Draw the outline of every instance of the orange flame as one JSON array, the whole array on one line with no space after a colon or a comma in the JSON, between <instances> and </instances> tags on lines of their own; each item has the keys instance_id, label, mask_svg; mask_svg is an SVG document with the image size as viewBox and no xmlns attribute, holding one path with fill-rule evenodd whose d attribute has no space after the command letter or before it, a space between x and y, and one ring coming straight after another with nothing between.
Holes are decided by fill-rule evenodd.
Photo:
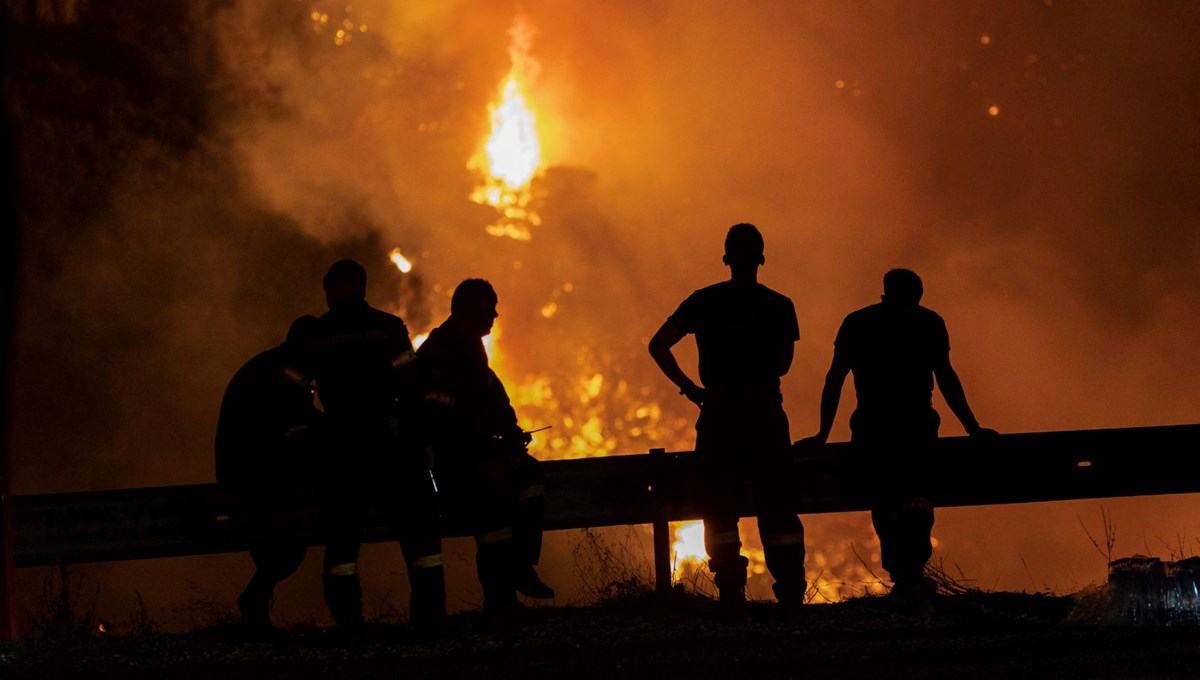
<instances>
[{"instance_id":1,"label":"orange flame","mask_svg":"<svg viewBox=\"0 0 1200 680\"><path fill-rule=\"evenodd\" d=\"M499 220L485 228L491 235L524 241L531 238L530 226L540 225L540 219L533 207L532 180L542 167L541 147L534 114L524 93L536 74L538 65L529 54L534 30L523 17L518 16L509 32L511 37L509 50L511 66L499 89L498 99L489 105L491 132L468 162L468 169L480 174L480 182L469 197L478 204L492 206L499 212Z\"/></svg>"},{"instance_id":2,"label":"orange flame","mask_svg":"<svg viewBox=\"0 0 1200 680\"><path fill-rule=\"evenodd\" d=\"M542 373L514 377L504 352L499 324L484 341L491 365L507 387L522 428L531 430L553 424L555 430L534 440L529 450L540 459L553 459L600 456L644 450L647 441L680 449L687 447L692 425L690 419L670 415L644 391L634 391L610 356L589 354L579 356L571 378ZM541 224L531 184L545 167L535 112L527 95L540 67L530 54L534 29L524 17L518 16L510 29L510 69L500 83L496 98L488 106L490 130L466 165L478 178L469 200L497 209L497 220L485 228L489 234L525 242L532 237L531 228ZM684 569L700 567L709 559L703 544L703 524L699 521L678 523L674 528L675 579ZM559 291L538 310L543 319L554 320L562 310ZM746 548L752 574L765 573L762 551ZM570 294L574 287L566 282L560 292Z\"/></svg>"}]
</instances>

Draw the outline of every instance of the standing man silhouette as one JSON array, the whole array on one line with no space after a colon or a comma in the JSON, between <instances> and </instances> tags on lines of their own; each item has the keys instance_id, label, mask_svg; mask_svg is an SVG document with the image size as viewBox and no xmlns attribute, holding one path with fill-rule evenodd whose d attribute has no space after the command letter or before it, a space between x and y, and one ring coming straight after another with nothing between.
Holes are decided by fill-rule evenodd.
<instances>
[{"instance_id":1,"label":"standing man silhouette","mask_svg":"<svg viewBox=\"0 0 1200 680\"><path fill-rule=\"evenodd\" d=\"M895 268L884 275L881 302L853 312L844 319L835 341L835 352L821 396L820 432L804 441L823 444L828 439L838 408L842 387L848 373L853 372L858 404L850 419L852 440L866 468L872 507L872 521L881 544L882 564L892 578L894 599L901 607L925 606L933 596L937 584L922 575L932 553L931 532L934 521L933 508L927 496L928 454L937 439L940 417L932 405L934 378L952 412L972 437L996 435L995 431L981 427L970 409L961 383L950 362L948 333L942 317L919 303L923 294L922 280L913 271Z\"/></svg>"},{"instance_id":2,"label":"standing man silhouette","mask_svg":"<svg viewBox=\"0 0 1200 680\"><path fill-rule=\"evenodd\" d=\"M706 459L713 484L706 490L705 545L719 594L722 616L734 621L744 618L747 559L740 554L737 510L730 505L730 483L743 480L751 482L767 566L775 580L774 592L786 611L793 614L802 603L807 585L803 566L805 554L803 527L795 512L789 512L781 486L785 481L790 441L788 419L782 407L780 379L790 368L799 331L792 300L757 282L758 268L765 263L763 238L755 225L742 223L731 227L725 241L724 263L730 267L731 279L693 292L666 321L651 340L648 350L662 371L701 411L697 424L696 453ZM671 349L688 334L695 334L699 357L699 375L703 386L697 385L680 367Z\"/></svg>"},{"instance_id":3,"label":"standing man silhouette","mask_svg":"<svg viewBox=\"0 0 1200 680\"><path fill-rule=\"evenodd\" d=\"M378 511L397 534L409 572L411 621L420 632L435 634L445 614L445 586L436 495L417 435L419 428L413 370L415 355L403 320L370 306L366 300L366 271L357 261L345 259L333 263L322 281L329 310L320 319L309 346L319 398L323 404L327 429L320 494L320 517L326 542L323 582L325 599L340 634L351 640L361 637L363 626L362 589L357 565L364 525L372 508Z\"/></svg>"}]
</instances>

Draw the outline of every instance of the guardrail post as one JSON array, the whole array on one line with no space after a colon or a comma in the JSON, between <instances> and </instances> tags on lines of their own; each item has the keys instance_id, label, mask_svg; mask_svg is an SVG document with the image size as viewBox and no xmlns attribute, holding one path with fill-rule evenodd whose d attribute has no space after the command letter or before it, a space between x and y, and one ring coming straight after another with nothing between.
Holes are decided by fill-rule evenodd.
<instances>
[{"instance_id":1,"label":"guardrail post","mask_svg":"<svg viewBox=\"0 0 1200 680\"><path fill-rule=\"evenodd\" d=\"M14 640L16 636L14 552L13 548L10 503L7 473L4 463L4 452L0 449L0 643ZM0 447L5 445L0 442Z\"/></svg>"},{"instance_id":2,"label":"guardrail post","mask_svg":"<svg viewBox=\"0 0 1200 680\"><path fill-rule=\"evenodd\" d=\"M15 138L15 129L7 106L0 110L0 175L7 176L10 180L0 180L0 223L5 224L0 230L0 282L0 325L7 329L0 338L0 394L0 641L8 641L16 638L14 553L12 533L9 476L9 434L11 407L8 398L9 381L12 375L11 352L16 334L13 330L16 318L17 288L19 267L21 212L18 208L19 193L15 177L19 177ZM0 10L0 34L7 36L14 28L9 15L10 9ZM0 72L6 65L9 50L3 50L4 54L0 55Z\"/></svg>"},{"instance_id":3,"label":"guardrail post","mask_svg":"<svg viewBox=\"0 0 1200 680\"><path fill-rule=\"evenodd\" d=\"M656 520L652 523L653 539L653 557L656 593L661 594L669 593L671 586L670 533L669 523L661 505L658 486L661 480L666 460L665 449L656 448L649 451L651 458L655 463L653 467L653 484L651 490L651 497L654 501Z\"/></svg>"},{"instance_id":4,"label":"guardrail post","mask_svg":"<svg viewBox=\"0 0 1200 680\"><path fill-rule=\"evenodd\" d=\"M16 619L15 582L15 555L13 541L13 529L11 519L11 500L10 496L8 450L5 423L0 423L0 642L12 641L17 638ZM6 414L0 417L5 418Z\"/></svg>"}]
</instances>

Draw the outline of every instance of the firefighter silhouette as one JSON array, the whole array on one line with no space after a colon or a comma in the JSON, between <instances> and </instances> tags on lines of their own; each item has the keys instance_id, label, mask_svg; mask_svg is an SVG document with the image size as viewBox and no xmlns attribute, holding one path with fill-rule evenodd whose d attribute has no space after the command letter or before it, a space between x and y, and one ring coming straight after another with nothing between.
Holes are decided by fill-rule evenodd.
<instances>
[{"instance_id":1,"label":"firefighter silhouette","mask_svg":"<svg viewBox=\"0 0 1200 680\"><path fill-rule=\"evenodd\" d=\"M488 281L470 278L458 285L452 296L450 316L432 332L418 350L425 405L433 449L434 469L443 501L443 512L454 521L468 525L476 536L478 576L483 589L485 614L501 618L517 608L516 592L535 598L552 598L555 592L538 577L535 568L541 553L544 498L539 462L525 451L531 437L520 428L504 386L489 366L482 338L490 333L497 314L498 297Z\"/></svg>"},{"instance_id":2,"label":"firefighter silhouette","mask_svg":"<svg viewBox=\"0 0 1200 680\"><path fill-rule=\"evenodd\" d=\"M380 513L399 538L408 569L411 592L411 619L416 628L435 631L445 614L445 594L436 493L422 450L414 409L417 399L412 366L415 356L404 321L394 315L372 308L366 301L366 271L354 260L340 260L331 266L323 281L329 311L319 319L309 345L317 390L325 412L326 434L321 465L319 516L326 545L323 580L325 600L339 629L351 635L360 633L363 620L361 587L357 564L365 521L372 509Z\"/></svg>"},{"instance_id":3,"label":"firefighter silhouette","mask_svg":"<svg viewBox=\"0 0 1200 680\"><path fill-rule=\"evenodd\" d=\"M801 443L823 443L827 440L838 409L842 387L848 373L853 373L858 405L850 419L853 444L871 496L873 523L881 544L882 564L894 583L892 597L902 607L926 607L937 585L922 574L932 553L931 532L934 521L933 507L928 498L928 454L937 439L941 416L931 407L934 379L949 407L972 437L995 436L995 431L980 426L968 405L963 386L949 359L949 336L943 319L935 312L920 305L924 286L916 273L906 269L894 269L884 274L882 302L854 311L845 318L836 337L834 354L821 397L819 432Z\"/></svg>"},{"instance_id":4,"label":"firefighter silhouette","mask_svg":"<svg viewBox=\"0 0 1200 680\"><path fill-rule=\"evenodd\" d=\"M758 282L758 268L765 263L763 238L752 224L736 224L727 233L723 262L730 267L730 279L695 291L670 316L650 341L649 351L665 375L701 410L697 423L696 454L703 457L711 482L705 490L705 544L724 616L739 620L744 614L747 559L741 555L737 510L729 506L729 485L737 480L751 483L768 570L775 579L774 593L787 612L795 612L801 603L807 586L803 567L805 554L803 526L796 514L788 510L784 488L790 449L789 424L781 403L780 378L789 371L799 330L792 300ZM681 369L671 349L688 334L694 334L698 350L700 387Z\"/></svg>"},{"instance_id":5,"label":"firefighter silhouette","mask_svg":"<svg viewBox=\"0 0 1200 680\"><path fill-rule=\"evenodd\" d=\"M314 462L321 414L314 405L311 383L311 368L304 349L318 319L307 315L294 321L283 344L254 356L234 374L225 392L220 408L215 445L217 482L237 494L243 519L251 534L251 556L256 570L237 601L244 625L260 633L271 629L269 610L276 585L297 571L307 552L297 515L298 508L311 500L315 473Z\"/></svg>"}]
</instances>

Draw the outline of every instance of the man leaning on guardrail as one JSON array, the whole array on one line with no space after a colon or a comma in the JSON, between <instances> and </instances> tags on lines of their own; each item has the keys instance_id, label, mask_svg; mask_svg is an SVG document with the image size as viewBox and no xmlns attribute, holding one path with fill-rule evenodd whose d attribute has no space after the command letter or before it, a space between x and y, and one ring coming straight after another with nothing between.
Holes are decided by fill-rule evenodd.
<instances>
[{"instance_id":1,"label":"man leaning on guardrail","mask_svg":"<svg viewBox=\"0 0 1200 680\"><path fill-rule=\"evenodd\" d=\"M972 437L995 436L996 431L981 427L970 409L960 379L950 363L948 333L942 316L920 304L924 286L916 273L906 269L893 269L885 274L881 302L853 312L844 319L835 341L835 353L822 391L819 433L800 442L822 444L828 439L836 415L845 378L853 371L858 405L850 419L853 443L862 461L872 505L872 521L881 544L882 565L893 581L892 599L900 608L918 610L929 605L937 585L923 573L932 552L931 531L935 519L927 488L929 455L938 436L940 416L932 406L934 378L949 407Z\"/></svg>"}]
</instances>

